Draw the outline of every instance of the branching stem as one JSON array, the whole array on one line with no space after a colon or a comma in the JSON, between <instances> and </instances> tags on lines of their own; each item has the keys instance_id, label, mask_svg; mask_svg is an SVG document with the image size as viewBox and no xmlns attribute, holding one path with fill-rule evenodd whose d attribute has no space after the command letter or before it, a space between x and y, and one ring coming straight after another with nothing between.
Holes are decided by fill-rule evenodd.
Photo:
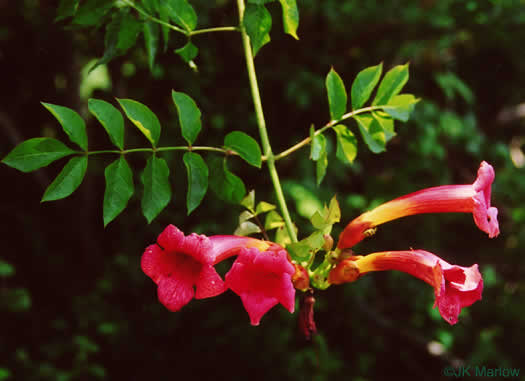
<instances>
[{"instance_id":1,"label":"branching stem","mask_svg":"<svg viewBox=\"0 0 525 381\"><path fill-rule=\"evenodd\" d=\"M217 27L199 29L191 31L186 30L171 24L153 16L148 13L141 8L136 5L132 0L120 0L124 3L135 10L147 19L169 28L175 31L183 34L189 37L200 34L217 32L234 31L239 31L239 28L235 26Z\"/></svg>"},{"instance_id":2,"label":"branching stem","mask_svg":"<svg viewBox=\"0 0 525 381\"><path fill-rule=\"evenodd\" d=\"M282 214L290 237L293 242L297 242L297 237L295 231L286 202L275 164L275 158L273 154L269 140L263 112L260 94L258 86L252 50L249 37L243 25L243 20L245 5L244 0L237 0L242 39L252 97L254 104L261 142L269 171L276 195L279 206Z\"/></svg>"}]
</instances>

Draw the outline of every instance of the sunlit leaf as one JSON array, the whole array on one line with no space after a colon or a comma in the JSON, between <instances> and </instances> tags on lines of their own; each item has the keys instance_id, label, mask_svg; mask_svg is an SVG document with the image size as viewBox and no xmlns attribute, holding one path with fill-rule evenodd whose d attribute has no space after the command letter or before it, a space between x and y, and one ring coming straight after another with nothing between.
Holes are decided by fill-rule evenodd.
<instances>
[{"instance_id":1,"label":"sunlit leaf","mask_svg":"<svg viewBox=\"0 0 525 381\"><path fill-rule=\"evenodd\" d=\"M253 211L254 211L255 205L255 192L256 191L252 190L241 200L240 204L247 208L248 210Z\"/></svg>"},{"instance_id":2,"label":"sunlit leaf","mask_svg":"<svg viewBox=\"0 0 525 381\"><path fill-rule=\"evenodd\" d=\"M124 146L124 120L122 115L119 110L109 103L105 101L97 99L88 99L88 106L89 110L93 116L94 115L104 128L109 136L112 143L122 150Z\"/></svg>"},{"instance_id":3,"label":"sunlit leaf","mask_svg":"<svg viewBox=\"0 0 525 381\"><path fill-rule=\"evenodd\" d=\"M325 82L328 98L329 106L330 110L331 120L337 120L341 118L346 111L347 103L347 95L345 87L343 81L332 67L326 78Z\"/></svg>"},{"instance_id":4,"label":"sunlit leaf","mask_svg":"<svg viewBox=\"0 0 525 381\"><path fill-rule=\"evenodd\" d=\"M85 123L78 113L69 108L62 106L41 102L43 106L51 112L59 122L71 141L80 146L83 150L87 150L88 142Z\"/></svg>"},{"instance_id":5,"label":"sunlit leaf","mask_svg":"<svg viewBox=\"0 0 525 381\"><path fill-rule=\"evenodd\" d=\"M263 201L262 201L258 203L256 209L256 213L257 215L268 212L272 210L276 209L276 206L267 202Z\"/></svg>"},{"instance_id":6,"label":"sunlit leaf","mask_svg":"<svg viewBox=\"0 0 525 381\"><path fill-rule=\"evenodd\" d=\"M247 210L244 210L239 216L239 224L241 224L246 221L254 217L256 215L251 212Z\"/></svg>"},{"instance_id":7,"label":"sunlit leaf","mask_svg":"<svg viewBox=\"0 0 525 381\"><path fill-rule=\"evenodd\" d=\"M282 217L275 211L271 211L266 215L265 222L265 230L269 230L281 227L285 225L285 223Z\"/></svg>"},{"instance_id":8,"label":"sunlit leaf","mask_svg":"<svg viewBox=\"0 0 525 381\"><path fill-rule=\"evenodd\" d=\"M172 90L172 98L178 112L180 127L181 125L182 135L189 145L192 145L196 139L201 129L201 112L192 98L183 93Z\"/></svg>"},{"instance_id":9,"label":"sunlit leaf","mask_svg":"<svg viewBox=\"0 0 525 381\"><path fill-rule=\"evenodd\" d=\"M260 168L262 161L262 156L261 151L259 145L255 139L243 132L239 131L233 131L226 135L224 142L225 147L234 151L238 153L241 158L242 158L251 165Z\"/></svg>"},{"instance_id":10,"label":"sunlit leaf","mask_svg":"<svg viewBox=\"0 0 525 381\"><path fill-rule=\"evenodd\" d=\"M144 135L151 143L155 147L160 137L161 127L160 123L157 117L148 107L137 101L129 99L117 99L117 100L124 111L127 117Z\"/></svg>"},{"instance_id":11,"label":"sunlit leaf","mask_svg":"<svg viewBox=\"0 0 525 381\"><path fill-rule=\"evenodd\" d=\"M342 125L338 125L333 128L336 133L337 141L336 157L344 163L353 163L354 160L357 154L357 140L354 135L346 126Z\"/></svg>"},{"instance_id":12,"label":"sunlit leaf","mask_svg":"<svg viewBox=\"0 0 525 381\"><path fill-rule=\"evenodd\" d=\"M103 204L103 213L104 227L106 226L124 210L129 200L132 196L134 192L133 175L132 171L124 157L122 156L106 167L105 172L106 187L105 190Z\"/></svg>"},{"instance_id":13,"label":"sunlit leaf","mask_svg":"<svg viewBox=\"0 0 525 381\"><path fill-rule=\"evenodd\" d=\"M270 41L269 33L272 25L272 19L271 15L265 7L264 5L247 4L244 12L243 23L252 45L254 55L256 55L261 47Z\"/></svg>"},{"instance_id":14,"label":"sunlit leaf","mask_svg":"<svg viewBox=\"0 0 525 381\"><path fill-rule=\"evenodd\" d=\"M187 200L187 207L188 215L201 203L208 189L208 168L205 162L199 154L192 152L186 152L183 157L183 160L186 168L188 181Z\"/></svg>"},{"instance_id":15,"label":"sunlit leaf","mask_svg":"<svg viewBox=\"0 0 525 381\"><path fill-rule=\"evenodd\" d=\"M286 246L286 248L290 255L292 259L298 262L309 262L314 254L322 248L325 242L322 232L316 231L306 238L296 243L292 243Z\"/></svg>"},{"instance_id":16,"label":"sunlit leaf","mask_svg":"<svg viewBox=\"0 0 525 381\"><path fill-rule=\"evenodd\" d=\"M241 223L234 232L234 235L245 236L247 236L256 233L260 233L261 231L260 227L254 223L250 221L246 221L242 223Z\"/></svg>"},{"instance_id":17,"label":"sunlit leaf","mask_svg":"<svg viewBox=\"0 0 525 381\"><path fill-rule=\"evenodd\" d=\"M70 159L69 161L51 184L47 188L42 198L41 202L50 201L66 198L76 190L82 182L87 168L88 160L87 156L77 156Z\"/></svg>"},{"instance_id":18,"label":"sunlit leaf","mask_svg":"<svg viewBox=\"0 0 525 381\"><path fill-rule=\"evenodd\" d=\"M364 141L373 153L379 153L385 151L386 139L383 129L379 123L369 114L364 115L360 115L353 117L357 122Z\"/></svg>"},{"instance_id":19,"label":"sunlit leaf","mask_svg":"<svg viewBox=\"0 0 525 381\"><path fill-rule=\"evenodd\" d=\"M408 63L404 65L399 65L394 67L386 73L380 84L376 95L371 105L386 105L393 97L399 93L407 82L409 77Z\"/></svg>"},{"instance_id":20,"label":"sunlit leaf","mask_svg":"<svg viewBox=\"0 0 525 381\"><path fill-rule=\"evenodd\" d=\"M371 113L374 119L378 122L382 129L385 135L385 141L387 142L395 136L396 136L396 134L394 130L394 121L392 117L386 113L378 111L374 112Z\"/></svg>"},{"instance_id":21,"label":"sunlit leaf","mask_svg":"<svg viewBox=\"0 0 525 381\"><path fill-rule=\"evenodd\" d=\"M317 135L314 134L314 129L312 126L310 129L311 147L310 154L310 158L315 161L319 160L321 158L323 150L327 149L326 148L326 139L322 133Z\"/></svg>"},{"instance_id":22,"label":"sunlit leaf","mask_svg":"<svg viewBox=\"0 0 525 381\"><path fill-rule=\"evenodd\" d=\"M23 172L30 172L48 165L56 160L75 153L75 152L56 139L48 138L34 138L25 141L16 146L1 162Z\"/></svg>"},{"instance_id":23,"label":"sunlit leaf","mask_svg":"<svg viewBox=\"0 0 525 381\"><path fill-rule=\"evenodd\" d=\"M323 151L320 157L316 162L316 181L318 186L320 185L326 174L326 172L328 164L328 158L326 150L324 151Z\"/></svg>"},{"instance_id":24,"label":"sunlit leaf","mask_svg":"<svg viewBox=\"0 0 525 381\"><path fill-rule=\"evenodd\" d=\"M282 15L284 31L296 39L300 39L297 35L297 30L299 23L299 12L297 8L296 0L279 0L281 4L282 8Z\"/></svg>"},{"instance_id":25,"label":"sunlit leaf","mask_svg":"<svg viewBox=\"0 0 525 381\"><path fill-rule=\"evenodd\" d=\"M144 188L141 204L143 214L149 223L167 206L171 198L171 188L169 182L169 169L164 159L156 157L154 155L149 158L141 178Z\"/></svg>"},{"instance_id":26,"label":"sunlit leaf","mask_svg":"<svg viewBox=\"0 0 525 381\"><path fill-rule=\"evenodd\" d=\"M419 100L411 94L401 94L393 97L388 103L388 105L383 107L383 110L387 113L393 118L405 122L409 120L410 116L414 109L416 104Z\"/></svg>"},{"instance_id":27,"label":"sunlit leaf","mask_svg":"<svg viewBox=\"0 0 525 381\"><path fill-rule=\"evenodd\" d=\"M369 67L359 72L352 84L351 95L352 109L356 110L363 106L369 99L374 89L378 83L381 76L382 70L382 62L378 65Z\"/></svg>"}]
</instances>

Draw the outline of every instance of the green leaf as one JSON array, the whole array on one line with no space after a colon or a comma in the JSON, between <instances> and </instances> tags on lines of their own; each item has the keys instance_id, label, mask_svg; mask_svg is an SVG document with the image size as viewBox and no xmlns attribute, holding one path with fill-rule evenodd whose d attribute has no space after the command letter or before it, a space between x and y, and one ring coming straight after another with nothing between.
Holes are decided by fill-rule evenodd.
<instances>
[{"instance_id":1,"label":"green leaf","mask_svg":"<svg viewBox=\"0 0 525 381\"><path fill-rule=\"evenodd\" d=\"M396 136L396 134L394 130L394 121L392 117L386 113L378 111L374 112L371 113L374 119L378 122L382 129L385 135L385 141L387 142L395 136Z\"/></svg>"},{"instance_id":2,"label":"green leaf","mask_svg":"<svg viewBox=\"0 0 525 381\"><path fill-rule=\"evenodd\" d=\"M290 255L292 259L298 262L310 262L313 255L322 248L325 242L322 232L317 231L312 234L306 238L296 243L292 243L286 246L286 248Z\"/></svg>"},{"instance_id":3,"label":"green leaf","mask_svg":"<svg viewBox=\"0 0 525 381\"><path fill-rule=\"evenodd\" d=\"M196 139L201 129L201 112L192 98L183 93L172 90L172 98L178 112L179 121L184 139L188 142L189 145L192 145Z\"/></svg>"},{"instance_id":4,"label":"green leaf","mask_svg":"<svg viewBox=\"0 0 525 381\"><path fill-rule=\"evenodd\" d=\"M171 189L169 181L169 169L164 159L154 156L150 156L141 177L142 182L144 186L144 191L141 204L143 214L149 223L167 206L171 198Z\"/></svg>"},{"instance_id":5,"label":"green leaf","mask_svg":"<svg viewBox=\"0 0 525 381\"><path fill-rule=\"evenodd\" d=\"M246 221L254 217L255 215L251 212L247 210L244 210L239 216L239 224L241 224Z\"/></svg>"},{"instance_id":6,"label":"green leaf","mask_svg":"<svg viewBox=\"0 0 525 381\"><path fill-rule=\"evenodd\" d=\"M340 221L341 215L340 207L338 202L336 196L332 197L328 208L326 204L322 211L318 211L312 216L310 220L312 224L316 229L323 230L324 234L329 234L331 229L332 225ZM325 228L330 228L330 230L324 231Z\"/></svg>"},{"instance_id":7,"label":"green leaf","mask_svg":"<svg viewBox=\"0 0 525 381\"><path fill-rule=\"evenodd\" d=\"M269 212L266 216L265 223L265 230L271 230L277 228L282 227L286 224L285 223L283 219L275 210Z\"/></svg>"},{"instance_id":8,"label":"green leaf","mask_svg":"<svg viewBox=\"0 0 525 381\"><path fill-rule=\"evenodd\" d=\"M106 167L105 172L106 187L105 190L103 204L103 212L104 228L123 211L134 192L133 175L132 171L124 157L122 156Z\"/></svg>"},{"instance_id":9,"label":"green leaf","mask_svg":"<svg viewBox=\"0 0 525 381\"><path fill-rule=\"evenodd\" d=\"M379 153L385 151L386 137L382 127L381 126L374 117L369 114L354 116L354 119L358 122L359 129L365 142L369 148L373 153Z\"/></svg>"},{"instance_id":10,"label":"green leaf","mask_svg":"<svg viewBox=\"0 0 525 381\"><path fill-rule=\"evenodd\" d=\"M197 55L198 53L198 48L190 41L188 41L183 47L175 50L176 53L182 58L184 62L188 63L194 59Z\"/></svg>"},{"instance_id":11,"label":"green leaf","mask_svg":"<svg viewBox=\"0 0 525 381\"><path fill-rule=\"evenodd\" d=\"M189 32L195 29L197 22L197 15L193 7L189 4L187 0L164 0L163 4L173 22L180 26Z\"/></svg>"},{"instance_id":12,"label":"green leaf","mask_svg":"<svg viewBox=\"0 0 525 381\"><path fill-rule=\"evenodd\" d=\"M23 172L30 172L40 168L44 167L57 160L64 157L75 153L75 152L56 139L50 138L32 138L21 143L12 150L1 162Z\"/></svg>"},{"instance_id":13,"label":"green leaf","mask_svg":"<svg viewBox=\"0 0 525 381\"><path fill-rule=\"evenodd\" d=\"M316 177L317 185L319 186L324 178L328 164L328 159L326 149L321 155L321 157L316 162Z\"/></svg>"},{"instance_id":14,"label":"green leaf","mask_svg":"<svg viewBox=\"0 0 525 381\"><path fill-rule=\"evenodd\" d=\"M57 10L57 17L55 18L55 22L65 19L72 16L76 13L80 0L61 0L59 6Z\"/></svg>"},{"instance_id":15,"label":"green leaf","mask_svg":"<svg viewBox=\"0 0 525 381\"><path fill-rule=\"evenodd\" d=\"M144 8L148 13L152 15L156 12L158 11L160 5L158 0L142 0L142 5L143 3Z\"/></svg>"},{"instance_id":16,"label":"green leaf","mask_svg":"<svg viewBox=\"0 0 525 381\"><path fill-rule=\"evenodd\" d=\"M310 132L310 136L312 140L311 147L310 158L316 162L316 173L317 185L320 185L326 173L328 162L326 147L326 138L322 133L314 136L314 130L311 126Z\"/></svg>"},{"instance_id":17,"label":"green leaf","mask_svg":"<svg viewBox=\"0 0 525 381\"><path fill-rule=\"evenodd\" d=\"M158 9L159 17L161 21L166 24L169 24L170 18L169 13L170 15L170 12L164 2L160 2ZM168 46L169 42L169 36L171 29L166 25L161 25L162 34L163 38L163 48L164 52L167 51Z\"/></svg>"},{"instance_id":18,"label":"green leaf","mask_svg":"<svg viewBox=\"0 0 525 381\"><path fill-rule=\"evenodd\" d=\"M345 163L353 163L354 160L357 154L357 140L354 135L346 126L342 125L338 125L333 128L336 133L337 139L337 146L336 155L338 159Z\"/></svg>"},{"instance_id":19,"label":"green leaf","mask_svg":"<svg viewBox=\"0 0 525 381\"><path fill-rule=\"evenodd\" d=\"M251 137L243 132L238 131L234 131L225 136L224 143L225 147L234 151L238 153L246 162L255 167L260 168L262 161L262 156L260 148L256 140Z\"/></svg>"},{"instance_id":20,"label":"green leaf","mask_svg":"<svg viewBox=\"0 0 525 381\"><path fill-rule=\"evenodd\" d=\"M192 152L186 152L183 157L183 160L186 167L188 180L187 201L187 205L188 215L199 205L207 192L208 184L208 168L205 162L199 154Z\"/></svg>"},{"instance_id":21,"label":"green leaf","mask_svg":"<svg viewBox=\"0 0 525 381\"><path fill-rule=\"evenodd\" d=\"M210 179L210 186L219 198L224 201L230 202L235 204L239 204L246 194L246 189L241 179L228 170L226 160L217 158L217 159L212 160L211 165L212 169Z\"/></svg>"},{"instance_id":22,"label":"green leaf","mask_svg":"<svg viewBox=\"0 0 525 381\"><path fill-rule=\"evenodd\" d=\"M87 0L79 7L72 21L73 24L84 26L93 26L99 23L102 19L114 5L114 1L100 0Z\"/></svg>"},{"instance_id":23,"label":"green leaf","mask_svg":"<svg viewBox=\"0 0 525 381\"><path fill-rule=\"evenodd\" d=\"M298 40L299 38L297 35L297 30L299 23L299 13L297 7L296 0L279 0L281 4L282 8L283 27L285 32L293 37Z\"/></svg>"},{"instance_id":24,"label":"green leaf","mask_svg":"<svg viewBox=\"0 0 525 381\"><path fill-rule=\"evenodd\" d=\"M161 127L160 123L156 115L146 106L136 101L129 99L120 99L116 98L128 118L144 135L151 143L155 147L160 137Z\"/></svg>"},{"instance_id":25,"label":"green leaf","mask_svg":"<svg viewBox=\"0 0 525 381\"><path fill-rule=\"evenodd\" d=\"M85 121L80 116L80 115L73 110L69 108L62 106L41 102L43 106L51 112L59 122L71 141L80 146L83 150L87 150L88 139L87 137Z\"/></svg>"},{"instance_id":26,"label":"green leaf","mask_svg":"<svg viewBox=\"0 0 525 381\"><path fill-rule=\"evenodd\" d=\"M265 7L264 5L247 4L244 12L243 23L251 42L254 56L256 55L260 48L270 41L269 33L272 25L272 19L271 15Z\"/></svg>"},{"instance_id":27,"label":"green leaf","mask_svg":"<svg viewBox=\"0 0 525 381\"><path fill-rule=\"evenodd\" d=\"M256 191L252 190L241 200L240 204L245 207L249 210L253 212L255 212L255 192Z\"/></svg>"},{"instance_id":28,"label":"green leaf","mask_svg":"<svg viewBox=\"0 0 525 381\"><path fill-rule=\"evenodd\" d=\"M411 94L401 94L393 97L388 103L388 105L383 107L383 110L393 118L405 122L409 120L410 116L414 109L417 102L420 100L416 98Z\"/></svg>"},{"instance_id":29,"label":"green leaf","mask_svg":"<svg viewBox=\"0 0 525 381\"><path fill-rule=\"evenodd\" d=\"M369 67L359 72L352 84L351 95L352 109L356 110L360 108L367 102L371 95L374 89L378 83L382 73L382 62L378 65Z\"/></svg>"},{"instance_id":30,"label":"green leaf","mask_svg":"<svg viewBox=\"0 0 525 381\"><path fill-rule=\"evenodd\" d=\"M376 95L371 105L386 105L393 97L399 93L407 82L409 77L408 66L408 62L406 65L400 65L396 66L387 72L382 80L380 84Z\"/></svg>"},{"instance_id":31,"label":"green leaf","mask_svg":"<svg viewBox=\"0 0 525 381\"><path fill-rule=\"evenodd\" d=\"M315 131L313 127L313 125L310 129L311 147L310 154L310 158L314 161L316 161L320 159L322 155L323 150L327 149L326 148L326 139L322 133L317 135L315 135Z\"/></svg>"},{"instance_id":32,"label":"green leaf","mask_svg":"<svg viewBox=\"0 0 525 381\"><path fill-rule=\"evenodd\" d=\"M331 119L332 120L337 120L341 118L346 111L347 103L347 95L345 87L343 81L332 67L326 78L325 83L328 97Z\"/></svg>"},{"instance_id":33,"label":"green leaf","mask_svg":"<svg viewBox=\"0 0 525 381\"><path fill-rule=\"evenodd\" d=\"M260 227L254 223L250 221L245 221L240 224L234 232L234 235L245 236L247 236L256 233L260 233L261 231Z\"/></svg>"},{"instance_id":34,"label":"green leaf","mask_svg":"<svg viewBox=\"0 0 525 381\"><path fill-rule=\"evenodd\" d=\"M70 159L69 161L51 184L47 188L42 198L41 202L52 201L65 198L72 194L80 185L84 177L87 168L88 160L87 156L78 156Z\"/></svg>"},{"instance_id":35,"label":"green leaf","mask_svg":"<svg viewBox=\"0 0 525 381\"><path fill-rule=\"evenodd\" d=\"M97 99L88 99L88 108L91 113L102 125L106 131L112 143L120 149L122 150L124 146L124 120L122 115L119 110L109 103L105 101Z\"/></svg>"},{"instance_id":36,"label":"green leaf","mask_svg":"<svg viewBox=\"0 0 525 381\"><path fill-rule=\"evenodd\" d=\"M112 59L125 53L135 44L138 35L143 28L143 23L138 20L126 9L114 14L111 21L106 25L105 40L105 48L103 57L97 61L95 65L90 70L90 72L100 65L105 64L112 60Z\"/></svg>"},{"instance_id":37,"label":"green leaf","mask_svg":"<svg viewBox=\"0 0 525 381\"><path fill-rule=\"evenodd\" d=\"M153 70L156 56L158 51L158 47L160 39L160 27L157 23L147 20L143 23L143 28L144 40L145 46L148 57L148 64L151 72Z\"/></svg>"},{"instance_id":38,"label":"green leaf","mask_svg":"<svg viewBox=\"0 0 525 381\"><path fill-rule=\"evenodd\" d=\"M262 201L258 203L256 209L256 215L257 215L271 211L277 208L276 207L276 206L272 204L268 203L264 201Z\"/></svg>"}]
</instances>

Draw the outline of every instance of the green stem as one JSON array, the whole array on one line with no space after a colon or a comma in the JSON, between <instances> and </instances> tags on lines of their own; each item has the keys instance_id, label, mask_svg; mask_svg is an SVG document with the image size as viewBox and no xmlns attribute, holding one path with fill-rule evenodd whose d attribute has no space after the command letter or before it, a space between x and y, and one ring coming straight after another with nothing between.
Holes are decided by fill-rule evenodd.
<instances>
[{"instance_id":1,"label":"green stem","mask_svg":"<svg viewBox=\"0 0 525 381\"><path fill-rule=\"evenodd\" d=\"M187 151L209 151L222 153L228 155L238 155L238 153L232 150L214 147L204 146L191 146L193 147L185 146L173 146L169 147L149 148L139 148L123 150L107 150L91 151L87 152L87 155L107 154L107 153L118 154L126 154L140 152L155 152L174 151L178 150Z\"/></svg>"},{"instance_id":2,"label":"green stem","mask_svg":"<svg viewBox=\"0 0 525 381\"><path fill-rule=\"evenodd\" d=\"M219 27L207 28L199 29L192 31L187 34L190 36L192 36L200 34L218 32L220 32L239 31L239 28L235 26L227 26L223 27Z\"/></svg>"},{"instance_id":3,"label":"green stem","mask_svg":"<svg viewBox=\"0 0 525 381\"><path fill-rule=\"evenodd\" d=\"M274 187L278 203L282 213L290 237L293 242L298 242L293 224L286 203L275 164L275 158L273 154L269 140L257 81L253 55L249 37L243 25L243 20L245 8L244 0L237 0L242 39L252 97L254 104L261 142L272 182Z\"/></svg>"},{"instance_id":4,"label":"green stem","mask_svg":"<svg viewBox=\"0 0 525 381\"><path fill-rule=\"evenodd\" d=\"M188 35L188 32L185 30L176 26L170 24L149 14L139 7L138 7L130 0L121 0L121 1L137 11L138 13L142 15L146 18L157 23L183 34Z\"/></svg>"},{"instance_id":5,"label":"green stem","mask_svg":"<svg viewBox=\"0 0 525 381\"><path fill-rule=\"evenodd\" d=\"M341 118L337 120L333 120L329 122L321 128L315 131L313 135L316 136L320 134L329 128L333 127L342 121L349 118L362 113L369 112L383 108L380 106L371 106L363 108L344 114ZM298 143L282 152L274 156L274 160L279 160L287 156L301 148L311 142L311 137L307 137Z\"/></svg>"},{"instance_id":6,"label":"green stem","mask_svg":"<svg viewBox=\"0 0 525 381\"><path fill-rule=\"evenodd\" d=\"M183 34L189 37L190 36L207 33L219 32L230 31L239 31L239 28L235 26L218 27L206 28L189 31L173 25L153 16L146 12L142 9L134 4L132 0L120 0L124 3L134 9L140 14L149 20L155 22L159 24L167 27L173 30Z\"/></svg>"}]
</instances>

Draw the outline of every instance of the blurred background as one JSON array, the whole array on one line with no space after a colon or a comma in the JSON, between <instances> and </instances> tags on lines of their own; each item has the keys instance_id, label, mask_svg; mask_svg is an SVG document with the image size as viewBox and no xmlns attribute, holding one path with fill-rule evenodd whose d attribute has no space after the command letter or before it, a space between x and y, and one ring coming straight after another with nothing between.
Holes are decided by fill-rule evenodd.
<instances>
[{"instance_id":1,"label":"blurred background","mask_svg":"<svg viewBox=\"0 0 525 381\"><path fill-rule=\"evenodd\" d=\"M323 79L332 65L349 87L358 71L382 61L386 69L410 61L410 79L404 91L422 98L408 124L396 123L398 135L387 145L387 153L372 155L359 137L358 160L351 167L335 159L335 138L330 135L328 172L322 185L315 186L315 167L306 148L277 164L301 237L310 233L309 215L337 193L344 223L379 203L427 186L472 183L481 160L490 162L496 171L492 202L499 209L500 237L492 240L476 228L470 214L415 216L382 225L375 237L356 246L358 253L415 248L431 251L451 263L466 266L478 263L484 278L483 300L462 311L458 325L449 326L433 308L433 288L406 274L395 272L371 274L355 283L315 292L318 335L313 342L307 342L297 328L297 312L292 316L280 306L273 309L253 328L239 298L230 292L208 300L193 301L177 313L170 313L156 299L156 285L139 270L142 251L171 222L187 233L232 234L242 207L223 203L211 191L197 210L187 217L185 205L186 177L180 154L162 154L170 166L174 200L150 226L140 212L140 182L135 175L136 193L125 212L103 229L104 168L115 156L92 157L84 183L69 199L40 204L43 192L65 161L26 175L4 165L0 166L1 189L0 318L0 380L135 380L156 379L305 380L383 380L389 378L442 380L445 366L522 367L525 374L525 260L520 249L525 243L525 90L525 1L515 0L456 1L412 0L400 1L300 0L299 42L283 33L279 3L267 4L273 16L272 41L257 54L256 63L273 152L279 152L307 136L309 125L322 126L330 119ZM172 52L186 41L172 32L168 50L160 53L152 74L142 39L128 53L87 76L87 69L104 53L104 28L79 28L55 20L58 1L28 0L13 2L0 0L0 157L4 157L17 143L35 136L50 136L68 141L57 122L38 102L43 101L71 107L86 117L91 148L111 148L103 129L87 112L87 98L96 97L116 104L113 97L137 99L156 112L163 126L161 145L182 145L170 90L184 91L194 98L204 114L201 143L220 146L226 132L236 129L257 136L240 37L237 33L217 33L193 37L192 41L199 49L197 73ZM192 0L202 27L238 24L234 0ZM230 167L261 200L275 202L264 168L259 171L238 160L230 160ZM146 141L127 123L127 147L146 147ZM146 155L128 155L133 168L144 168Z\"/></svg>"}]
</instances>

